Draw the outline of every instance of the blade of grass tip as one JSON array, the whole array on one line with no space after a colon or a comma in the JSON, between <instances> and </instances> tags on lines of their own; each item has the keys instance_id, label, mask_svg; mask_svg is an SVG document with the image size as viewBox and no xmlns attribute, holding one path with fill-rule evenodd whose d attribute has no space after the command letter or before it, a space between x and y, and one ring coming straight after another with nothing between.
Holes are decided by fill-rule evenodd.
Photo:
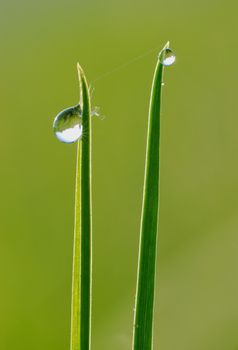
<instances>
[{"instance_id":1,"label":"blade of grass tip","mask_svg":"<svg viewBox=\"0 0 238 350\"><path fill-rule=\"evenodd\" d=\"M147 143L145 171L144 186L142 209L140 236L136 296L133 335L133 350L151 350L153 345L153 324L154 304L155 282L156 259L157 245L159 198L159 181L160 159L160 122L161 96L163 73L163 68L165 64L166 53L172 52L169 48L169 43L167 43L159 55L159 58L155 70L152 87L150 101Z\"/></svg>"},{"instance_id":2,"label":"blade of grass tip","mask_svg":"<svg viewBox=\"0 0 238 350\"><path fill-rule=\"evenodd\" d=\"M78 142L77 157L76 181L75 194L75 217L74 240L73 266L72 289L71 320L71 350L89 350L91 347L91 297L92 275L92 232L92 220L91 215L92 211L91 190L91 119L90 98L88 85L83 71L79 64L77 65L80 87L80 101L82 109L82 122L83 138Z\"/></svg>"}]
</instances>

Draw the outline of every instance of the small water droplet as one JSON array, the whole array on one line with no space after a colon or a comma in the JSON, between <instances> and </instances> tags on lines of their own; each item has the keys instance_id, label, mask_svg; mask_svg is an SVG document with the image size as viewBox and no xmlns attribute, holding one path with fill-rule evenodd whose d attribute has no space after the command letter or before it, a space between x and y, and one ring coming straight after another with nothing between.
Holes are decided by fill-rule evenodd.
<instances>
[{"instance_id":1,"label":"small water droplet","mask_svg":"<svg viewBox=\"0 0 238 350\"><path fill-rule=\"evenodd\" d=\"M91 110L91 116L94 117L100 117L100 107L96 106Z\"/></svg>"},{"instance_id":2,"label":"small water droplet","mask_svg":"<svg viewBox=\"0 0 238 350\"><path fill-rule=\"evenodd\" d=\"M105 116L101 114L100 109L100 107L96 106L91 110L91 117L96 117L97 119L104 120L105 118Z\"/></svg>"},{"instance_id":3,"label":"small water droplet","mask_svg":"<svg viewBox=\"0 0 238 350\"><path fill-rule=\"evenodd\" d=\"M159 56L160 60L161 63L165 66L170 66L175 62L176 58L175 54L173 52L170 48L165 48L160 54Z\"/></svg>"},{"instance_id":4,"label":"small water droplet","mask_svg":"<svg viewBox=\"0 0 238 350\"><path fill-rule=\"evenodd\" d=\"M59 141L66 143L71 143L75 142L81 138L82 136L82 111L80 105L78 104L77 106L71 107L64 110L59 113L56 117L53 124L53 128L55 135Z\"/></svg>"}]
</instances>

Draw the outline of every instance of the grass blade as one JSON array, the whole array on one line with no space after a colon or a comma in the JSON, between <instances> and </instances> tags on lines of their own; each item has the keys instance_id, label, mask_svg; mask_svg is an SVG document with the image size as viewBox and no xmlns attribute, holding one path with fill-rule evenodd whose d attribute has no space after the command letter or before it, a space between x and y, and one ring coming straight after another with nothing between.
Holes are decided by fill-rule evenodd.
<instances>
[{"instance_id":1,"label":"grass blade","mask_svg":"<svg viewBox=\"0 0 238 350\"><path fill-rule=\"evenodd\" d=\"M159 181L160 159L160 120L161 96L163 73L163 61L165 53L168 48L169 42L161 52L155 70L151 93L149 113L149 118L147 143L144 186L140 236L136 297L134 323L133 340L133 350L151 350L153 345L153 323L154 303L155 281L157 243L159 200Z\"/></svg>"},{"instance_id":2,"label":"grass blade","mask_svg":"<svg viewBox=\"0 0 238 350\"><path fill-rule=\"evenodd\" d=\"M90 97L87 82L83 71L79 64L77 66L78 70L80 87L80 101L82 105L82 115L83 137L78 143L77 156L76 184L75 191L75 217L74 240L73 266L72 287L71 322L71 350L89 350L91 347L91 309L92 259L91 238L92 234L91 207L92 203L91 198L91 118Z\"/></svg>"}]
</instances>

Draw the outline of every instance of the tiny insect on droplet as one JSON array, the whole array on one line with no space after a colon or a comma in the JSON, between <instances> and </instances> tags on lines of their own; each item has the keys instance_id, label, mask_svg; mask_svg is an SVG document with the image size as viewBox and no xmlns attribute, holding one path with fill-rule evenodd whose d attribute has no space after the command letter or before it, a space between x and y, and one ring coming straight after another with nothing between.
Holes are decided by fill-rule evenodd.
<instances>
[{"instance_id":1,"label":"tiny insect on droplet","mask_svg":"<svg viewBox=\"0 0 238 350\"><path fill-rule=\"evenodd\" d=\"M66 143L73 143L79 140L82 136L82 130L83 132L82 123L82 112L80 104L77 105L73 107L70 107L60 112L56 117L53 124L53 128L55 135L59 141Z\"/></svg>"},{"instance_id":2,"label":"tiny insect on droplet","mask_svg":"<svg viewBox=\"0 0 238 350\"><path fill-rule=\"evenodd\" d=\"M160 53L159 57L160 61L162 64L162 65L166 66L170 66L175 63L176 58L175 54L173 52L170 48L166 48Z\"/></svg>"}]
</instances>

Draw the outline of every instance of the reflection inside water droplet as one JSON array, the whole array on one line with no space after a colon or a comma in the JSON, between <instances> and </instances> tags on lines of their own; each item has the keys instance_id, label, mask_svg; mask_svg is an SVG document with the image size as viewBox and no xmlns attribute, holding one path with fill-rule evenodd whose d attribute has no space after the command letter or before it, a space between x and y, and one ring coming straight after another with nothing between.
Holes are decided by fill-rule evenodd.
<instances>
[{"instance_id":1,"label":"reflection inside water droplet","mask_svg":"<svg viewBox=\"0 0 238 350\"><path fill-rule=\"evenodd\" d=\"M53 124L53 128L55 135L58 139L60 141L66 143L71 143L75 142L81 138L82 136L82 113L80 105L76 105L78 106L71 107L64 110L59 113L56 117Z\"/></svg>"},{"instance_id":2,"label":"reflection inside water droplet","mask_svg":"<svg viewBox=\"0 0 238 350\"><path fill-rule=\"evenodd\" d=\"M160 54L159 56L160 60L161 63L165 66L169 66L173 64L175 62L176 58L175 54L173 52L170 48L165 48Z\"/></svg>"}]
</instances>

